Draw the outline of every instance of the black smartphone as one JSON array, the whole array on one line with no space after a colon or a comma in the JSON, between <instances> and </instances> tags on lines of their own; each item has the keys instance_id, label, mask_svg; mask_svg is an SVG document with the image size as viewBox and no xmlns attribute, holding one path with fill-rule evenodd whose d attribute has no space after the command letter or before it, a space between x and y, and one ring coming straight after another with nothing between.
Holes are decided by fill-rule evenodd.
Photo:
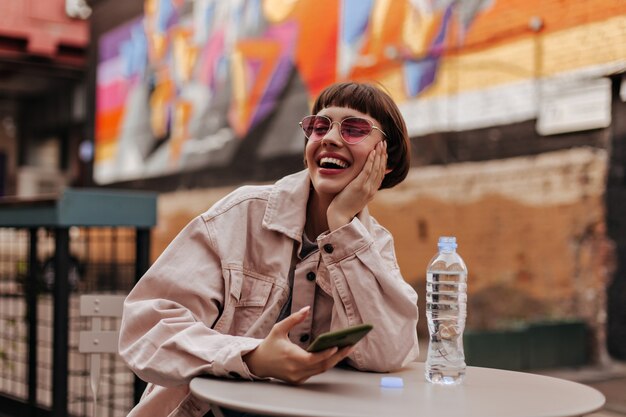
<instances>
[{"instance_id":1,"label":"black smartphone","mask_svg":"<svg viewBox=\"0 0 626 417\"><path fill-rule=\"evenodd\" d=\"M314 340L308 348L307 351L312 352L316 352L336 346L340 348L346 346L356 344L361 339L370 331L373 329L373 325L369 324L361 324L358 325L342 329L321 334Z\"/></svg>"}]
</instances>

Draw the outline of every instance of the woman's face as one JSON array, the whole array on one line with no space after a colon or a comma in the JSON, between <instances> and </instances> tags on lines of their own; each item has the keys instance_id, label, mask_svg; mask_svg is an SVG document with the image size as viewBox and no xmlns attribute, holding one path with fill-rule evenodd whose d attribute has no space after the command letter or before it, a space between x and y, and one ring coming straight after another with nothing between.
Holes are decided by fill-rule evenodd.
<instances>
[{"instance_id":1,"label":"woman's face","mask_svg":"<svg viewBox=\"0 0 626 417\"><path fill-rule=\"evenodd\" d=\"M305 158L314 189L320 197L332 198L340 192L360 173L364 166L369 154L374 148L377 143L384 139L383 133L375 128L362 142L355 144L348 144L341 139L339 128L339 123L333 123L331 128L321 140L315 142L308 139L305 149ZM381 128L380 123L369 115L347 107L328 107L319 111L317 115L329 117L333 122L340 122L349 117L360 117L370 120L376 127Z\"/></svg>"}]
</instances>

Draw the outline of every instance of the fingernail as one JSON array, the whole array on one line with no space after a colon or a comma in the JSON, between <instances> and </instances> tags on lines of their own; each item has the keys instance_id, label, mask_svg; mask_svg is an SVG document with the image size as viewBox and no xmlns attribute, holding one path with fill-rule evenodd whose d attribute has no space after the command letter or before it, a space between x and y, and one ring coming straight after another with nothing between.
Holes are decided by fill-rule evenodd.
<instances>
[{"instance_id":1,"label":"fingernail","mask_svg":"<svg viewBox=\"0 0 626 417\"><path fill-rule=\"evenodd\" d=\"M299 310L299 314L300 313L308 312L310 310L310 306L306 306L302 308Z\"/></svg>"}]
</instances>

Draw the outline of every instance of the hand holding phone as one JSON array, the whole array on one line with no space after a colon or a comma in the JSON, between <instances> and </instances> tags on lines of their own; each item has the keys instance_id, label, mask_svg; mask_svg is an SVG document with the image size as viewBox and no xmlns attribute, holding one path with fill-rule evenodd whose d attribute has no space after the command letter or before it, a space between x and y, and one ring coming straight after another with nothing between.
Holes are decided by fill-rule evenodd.
<instances>
[{"instance_id":1,"label":"hand holding phone","mask_svg":"<svg viewBox=\"0 0 626 417\"><path fill-rule=\"evenodd\" d=\"M309 352L316 352L336 346L340 348L345 346L354 345L370 331L373 329L373 325L369 324L361 324L359 325L353 326L339 330L324 333L319 335L310 345L307 350Z\"/></svg>"}]
</instances>

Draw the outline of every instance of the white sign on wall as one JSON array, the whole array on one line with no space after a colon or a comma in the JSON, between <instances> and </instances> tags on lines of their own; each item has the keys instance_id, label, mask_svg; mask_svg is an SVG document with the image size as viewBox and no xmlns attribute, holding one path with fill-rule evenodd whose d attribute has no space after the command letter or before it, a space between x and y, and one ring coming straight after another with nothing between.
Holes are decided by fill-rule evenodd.
<instances>
[{"instance_id":1,"label":"white sign on wall","mask_svg":"<svg viewBox=\"0 0 626 417\"><path fill-rule=\"evenodd\" d=\"M66 13L70 18L86 19L90 16L92 11L91 9L84 0L65 0L65 7Z\"/></svg>"},{"instance_id":2,"label":"white sign on wall","mask_svg":"<svg viewBox=\"0 0 626 417\"><path fill-rule=\"evenodd\" d=\"M583 80L574 85L570 84L543 94L541 100L536 126L537 132L541 135L549 135L609 127L611 120L611 81L605 77L591 80Z\"/></svg>"}]
</instances>

